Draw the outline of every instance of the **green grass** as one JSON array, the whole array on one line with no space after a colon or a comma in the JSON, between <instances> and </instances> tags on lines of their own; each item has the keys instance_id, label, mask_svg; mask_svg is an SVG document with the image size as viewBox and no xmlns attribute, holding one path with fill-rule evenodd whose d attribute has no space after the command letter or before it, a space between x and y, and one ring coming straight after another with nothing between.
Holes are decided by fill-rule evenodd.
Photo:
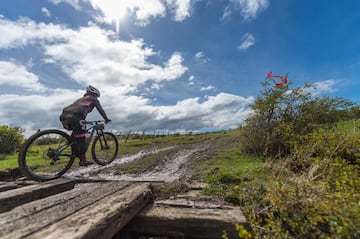
<instances>
[{"instance_id":1,"label":"green grass","mask_svg":"<svg viewBox=\"0 0 360 239\"><path fill-rule=\"evenodd\" d=\"M337 129L343 131L347 132L347 133L356 135L360 135L360 120L351 120L347 121L343 121L336 124Z\"/></svg>"},{"instance_id":2,"label":"green grass","mask_svg":"<svg viewBox=\"0 0 360 239\"><path fill-rule=\"evenodd\" d=\"M222 144L223 139L236 140L237 134L237 130L230 130L228 131L203 134L185 135L179 135L149 136L142 139L138 136L132 136L126 143L123 136L118 138L120 144L118 156L121 156L134 154L142 150L150 150L154 148L160 148L173 145L179 145L195 143L213 138L220 138L217 142L218 144ZM252 173L253 169L263 164L259 159L249 158L243 156L238 153L238 145L234 144L225 144L220 146L224 148L224 152L218 152L217 155L213 155L211 162L207 162L202 166L204 169L202 174L211 173L207 171L215 170L215 168L221 168L220 172L216 175L210 176L203 176L207 181L211 181L212 176L216 180L223 175L242 175L247 178L246 174ZM360 134L360 121L346 121L337 123L337 130L345 131L351 133ZM17 153L12 155L8 155L0 157L0 171L8 169L13 169L18 167L17 158ZM88 157L91 157L89 149L88 151ZM199 174L199 172L194 172L195 174Z\"/></svg>"},{"instance_id":3,"label":"green grass","mask_svg":"<svg viewBox=\"0 0 360 239\"><path fill-rule=\"evenodd\" d=\"M249 193L244 193L250 189L251 192L261 191L261 189L271 173L264 161L258 158L249 158L238 155L236 152L223 152L227 157L217 157L214 161L201 166L208 172L202 180L209 183L208 187L204 189L204 194L222 197L228 202L238 205L244 206L252 203L251 201L253 197L248 197Z\"/></svg>"},{"instance_id":4,"label":"green grass","mask_svg":"<svg viewBox=\"0 0 360 239\"><path fill-rule=\"evenodd\" d=\"M244 206L249 204L252 197L248 197L249 193L255 193L262 190L262 185L269 177L271 173L264 160L260 158L242 155L238 150L239 146L234 135L230 135L230 137L224 142L222 147L214 152L207 160L198 162L192 173L194 178L206 182L210 185L202 191L204 194L222 197L227 201L235 204Z\"/></svg>"},{"instance_id":5,"label":"green grass","mask_svg":"<svg viewBox=\"0 0 360 239\"><path fill-rule=\"evenodd\" d=\"M12 154L14 155L2 155L0 158L0 171L3 171L9 169L13 169L18 168L18 160L17 162L18 155L16 154Z\"/></svg>"},{"instance_id":6,"label":"green grass","mask_svg":"<svg viewBox=\"0 0 360 239\"><path fill-rule=\"evenodd\" d=\"M336 131L343 132L348 134L351 136L355 135L360 135L360 119L355 119L353 120L341 121L336 123L334 129ZM319 129L320 131L324 131L329 130L329 126L325 124L326 125L319 125Z\"/></svg>"},{"instance_id":7,"label":"green grass","mask_svg":"<svg viewBox=\"0 0 360 239\"><path fill-rule=\"evenodd\" d=\"M118 157L134 154L140 151L145 150L150 150L154 148L160 148L169 146L174 145L181 145L194 143L202 141L220 135L225 134L222 132L214 133L190 135L176 135L152 136L148 136L142 139L138 136L134 136L125 142L124 137L119 137L119 148ZM18 164L17 160L18 154L16 153L12 155L0 155L0 171L18 168ZM87 157L90 159L91 157L90 148L87 153Z\"/></svg>"}]
</instances>

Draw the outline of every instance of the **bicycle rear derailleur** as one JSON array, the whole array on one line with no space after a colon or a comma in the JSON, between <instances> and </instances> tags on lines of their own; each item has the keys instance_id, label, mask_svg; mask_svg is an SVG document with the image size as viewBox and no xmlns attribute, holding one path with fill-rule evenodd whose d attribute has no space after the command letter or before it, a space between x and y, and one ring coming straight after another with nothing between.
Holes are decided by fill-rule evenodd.
<instances>
[{"instance_id":1,"label":"bicycle rear derailleur","mask_svg":"<svg viewBox=\"0 0 360 239\"><path fill-rule=\"evenodd\" d=\"M50 164L52 165L55 164L56 161L59 160L57 153L58 152L54 149L50 148L48 148L46 155L49 158L53 160Z\"/></svg>"}]
</instances>

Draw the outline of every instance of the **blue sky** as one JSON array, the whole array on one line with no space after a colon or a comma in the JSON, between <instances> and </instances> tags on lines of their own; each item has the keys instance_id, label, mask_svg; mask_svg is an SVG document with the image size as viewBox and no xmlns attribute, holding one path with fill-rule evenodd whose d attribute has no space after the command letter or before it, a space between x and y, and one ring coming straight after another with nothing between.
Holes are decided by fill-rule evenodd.
<instances>
[{"instance_id":1,"label":"blue sky","mask_svg":"<svg viewBox=\"0 0 360 239\"><path fill-rule=\"evenodd\" d=\"M103 92L100 100L107 113L112 120L111 128L119 132L150 130L193 130L233 128L242 123L250 112L249 107L261 90L261 83L269 71L281 75L288 73L293 86L302 86L305 82L317 85L314 94L344 97L359 104L360 74L360 2L356 0L338 1L286 0L141 0L2 0L0 4L0 124L22 126L28 135L40 128L60 127L59 116L63 107L82 96L87 85L92 84ZM100 116L94 111L89 118L95 119Z\"/></svg>"}]
</instances>

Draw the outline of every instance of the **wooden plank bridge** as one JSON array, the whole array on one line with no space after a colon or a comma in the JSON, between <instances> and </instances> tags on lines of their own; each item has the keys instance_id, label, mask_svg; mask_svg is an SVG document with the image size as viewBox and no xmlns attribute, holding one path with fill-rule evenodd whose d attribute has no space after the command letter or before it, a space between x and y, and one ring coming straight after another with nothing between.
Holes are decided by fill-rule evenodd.
<instances>
[{"instance_id":1,"label":"wooden plank bridge","mask_svg":"<svg viewBox=\"0 0 360 239\"><path fill-rule=\"evenodd\" d=\"M247 226L247 222L241 211L235 207L213 204L183 195L169 200L153 200L153 195L150 183L146 182L113 181L89 180L74 180L60 179L43 183L22 181L16 182L0 182L0 238L6 239L27 238L45 238L52 239L65 238L69 239L76 238L112 239L125 238L143 238L161 236L161 238L221 238L225 229L230 239L236 237L235 224L241 224Z\"/></svg>"}]
</instances>

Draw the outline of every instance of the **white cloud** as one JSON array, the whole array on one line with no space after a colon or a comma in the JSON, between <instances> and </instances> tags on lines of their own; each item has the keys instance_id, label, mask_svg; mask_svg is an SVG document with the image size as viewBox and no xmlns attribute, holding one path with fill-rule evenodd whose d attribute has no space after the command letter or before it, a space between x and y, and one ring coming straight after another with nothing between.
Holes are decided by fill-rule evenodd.
<instances>
[{"instance_id":1,"label":"white cloud","mask_svg":"<svg viewBox=\"0 0 360 239\"><path fill-rule=\"evenodd\" d=\"M0 31L1 35L0 42L0 48L14 48L23 47L32 44L47 44L72 38L70 37L74 34L74 30L66 29L63 26L51 24L37 23L29 19L25 18L21 18L16 21L11 21L7 20L0 16Z\"/></svg>"},{"instance_id":2,"label":"white cloud","mask_svg":"<svg viewBox=\"0 0 360 239\"><path fill-rule=\"evenodd\" d=\"M198 97L194 98L190 98L179 101L174 105L164 106L154 106L150 100L140 96L130 95L123 95L118 92L118 87L102 90L102 96L100 100L105 110L113 122L110 126L112 130L123 132L130 130L147 130L164 129L177 130L181 129L192 130L197 130L209 127L236 127L247 117L250 112L248 105L253 102L254 98L250 97L246 98L239 96L223 93L214 96L210 96L202 100ZM58 117L63 107L69 104L78 97L81 97L84 91L78 91L59 89L53 89L50 94L44 95L39 94L35 95L22 96L18 95L0 95L0 106L2 109L0 116L1 121L6 124L19 125L26 128L28 136L38 129L57 127L61 127ZM89 115L89 119L97 119L101 116L95 111Z\"/></svg>"},{"instance_id":3,"label":"white cloud","mask_svg":"<svg viewBox=\"0 0 360 239\"><path fill-rule=\"evenodd\" d=\"M46 16L47 17L51 17L51 13L50 12L47 8L43 7L42 9L41 7L41 10L45 17Z\"/></svg>"},{"instance_id":4,"label":"white cloud","mask_svg":"<svg viewBox=\"0 0 360 239\"><path fill-rule=\"evenodd\" d=\"M235 127L247 117L250 112L248 105L254 101L253 97L246 98L225 93L219 93L218 95L207 97L205 101L201 102L199 97L187 99L177 102L177 104L173 106L166 106L158 107L156 120L163 121L161 125L166 126L163 128L182 129L199 129L207 127Z\"/></svg>"},{"instance_id":5,"label":"white cloud","mask_svg":"<svg viewBox=\"0 0 360 239\"><path fill-rule=\"evenodd\" d=\"M197 52L195 55L195 60L197 60L197 61L203 57L204 57L204 53L200 51L201 52Z\"/></svg>"},{"instance_id":6,"label":"white cloud","mask_svg":"<svg viewBox=\"0 0 360 239\"><path fill-rule=\"evenodd\" d=\"M234 8L234 10L240 11L241 15L243 16L244 20L249 21L255 19L261 11L266 10L269 5L269 0L230 0L230 5L228 5L225 9L223 16L223 18L229 17L230 16L232 12L232 8Z\"/></svg>"},{"instance_id":7,"label":"white cloud","mask_svg":"<svg viewBox=\"0 0 360 239\"><path fill-rule=\"evenodd\" d=\"M188 85L191 86L195 84L195 80L194 82L195 78L195 76L191 75L188 80Z\"/></svg>"},{"instance_id":8,"label":"white cloud","mask_svg":"<svg viewBox=\"0 0 360 239\"><path fill-rule=\"evenodd\" d=\"M61 2L66 3L70 5L77 10L80 10L81 9L81 5L80 3L85 1L87 0L49 0L47 1L51 2L56 5L61 3L63 3Z\"/></svg>"},{"instance_id":9,"label":"white cloud","mask_svg":"<svg viewBox=\"0 0 360 239\"><path fill-rule=\"evenodd\" d=\"M310 90L313 96L314 95L319 95L323 94L332 93L337 91L336 85L341 82L339 80L331 79L328 80L320 81L313 84L314 88L313 88Z\"/></svg>"},{"instance_id":10,"label":"white cloud","mask_svg":"<svg viewBox=\"0 0 360 239\"><path fill-rule=\"evenodd\" d=\"M251 110L247 106L252 103L253 103L254 99L252 96L247 98L240 96L224 93L217 94L219 95L209 97L207 102L203 102L206 109L210 110L211 114L206 117L207 121L212 125L219 127L232 127L237 126L238 123L241 122L250 114Z\"/></svg>"},{"instance_id":11,"label":"white cloud","mask_svg":"<svg viewBox=\"0 0 360 239\"><path fill-rule=\"evenodd\" d=\"M244 51L245 51L255 44L255 37L252 35L248 33L245 33L242 38L242 43L238 46L239 50Z\"/></svg>"},{"instance_id":12,"label":"white cloud","mask_svg":"<svg viewBox=\"0 0 360 239\"><path fill-rule=\"evenodd\" d=\"M210 86L205 87L201 87L200 91L208 91L215 90L215 87L210 85Z\"/></svg>"},{"instance_id":13,"label":"white cloud","mask_svg":"<svg viewBox=\"0 0 360 239\"><path fill-rule=\"evenodd\" d=\"M161 89L161 85L156 83L154 83L151 85L151 89L154 90L160 90Z\"/></svg>"},{"instance_id":14,"label":"white cloud","mask_svg":"<svg viewBox=\"0 0 360 239\"><path fill-rule=\"evenodd\" d=\"M38 129L51 128L55 127L59 128L61 125L58 119L62 109L65 105L70 104L73 99L80 96L79 92L71 90L54 89L48 94L33 94L29 95L7 94L0 94L0 108L2 109L0 112L0 121L4 124L20 126L26 129L26 133L28 136Z\"/></svg>"},{"instance_id":15,"label":"white cloud","mask_svg":"<svg viewBox=\"0 0 360 239\"><path fill-rule=\"evenodd\" d=\"M30 91L43 91L47 88L46 87L42 85L39 81L38 77L34 74L30 72L27 71L25 67L20 65L16 65L15 63L4 61L0 61L0 86L5 85L10 86L14 86Z\"/></svg>"},{"instance_id":16,"label":"white cloud","mask_svg":"<svg viewBox=\"0 0 360 239\"><path fill-rule=\"evenodd\" d=\"M133 15L135 18L137 24L145 26L145 25L149 24L151 18L160 17L164 17L166 13L166 9L163 3L159 0L146 0L148 1L135 0L119 1L115 0L111 1L97 0L89 0L93 7L100 10L104 17L98 16L96 18L111 24L114 20L117 25L117 30L119 30L119 25L124 18L128 15Z\"/></svg>"},{"instance_id":17,"label":"white cloud","mask_svg":"<svg viewBox=\"0 0 360 239\"><path fill-rule=\"evenodd\" d=\"M232 13L232 9L230 5L229 5L225 7L223 14L222 19L225 19L230 17Z\"/></svg>"},{"instance_id":18,"label":"white cloud","mask_svg":"<svg viewBox=\"0 0 360 239\"><path fill-rule=\"evenodd\" d=\"M191 5L192 0L166 0L167 3L170 7L174 13L174 19L177 21L182 21L189 17L190 17Z\"/></svg>"},{"instance_id":19,"label":"white cloud","mask_svg":"<svg viewBox=\"0 0 360 239\"><path fill-rule=\"evenodd\" d=\"M80 28L78 32L74 32L72 37L60 43L45 46L46 61L49 63L61 64L63 71L79 84L85 84L89 82L103 88L109 87L109 85L123 87L132 90L138 86L148 81L158 82L174 80L178 78L187 71L187 67L182 65L183 59L180 53L175 52L162 66L153 64L148 61L149 57L157 54L140 39L128 42L119 40L115 41L111 40L112 32L105 31L95 26L91 26L84 28Z\"/></svg>"},{"instance_id":20,"label":"white cloud","mask_svg":"<svg viewBox=\"0 0 360 239\"><path fill-rule=\"evenodd\" d=\"M121 20L128 15L132 15L135 18L136 24L144 26L148 25L152 18L162 17L166 16L167 11L172 12L174 21L182 21L189 17L191 13L191 3L197 0L125 0L122 1L114 0L49 0L55 4L62 2L67 3L79 11L81 8L81 2L88 2L96 9L101 11L102 15L95 16L95 19L111 24L115 21L117 25L117 32L119 29L119 24L121 24Z\"/></svg>"},{"instance_id":21,"label":"white cloud","mask_svg":"<svg viewBox=\"0 0 360 239\"><path fill-rule=\"evenodd\" d=\"M195 61L199 64L204 64L210 61L210 58L206 57L204 52L200 51L196 53L194 57Z\"/></svg>"},{"instance_id":22,"label":"white cloud","mask_svg":"<svg viewBox=\"0 0 360 239\"><path fill-rule=\"evenodd\" d=\"M325 95L327 94L336 92L338 90L337 85L342 81L340 80L330 79L328 80L320 81L313 83L309 84L304 90L305 92L310 94L312 96L318 96ZM290 89L287 93L289 94L293 91L291 90Z\"/></svg>"},{"instance_id":23,"label":"white cloud","mask_svg":"<svg viewBox=\"0 0 360 239\"><path fill-rule=\"evenodd\" d=\"M104 30L93 24L75 30L62 26L52 24L38 23L28 19L21 19L17 21L12 21L0 18L0 49L14 48L19 49L36 45L45 58L47 64L59 67L68 78L67 84L62 84L64 89L56 88L49 88L43 84L35 73L29 72L25 66L5 61L0 62L0 84L16 87L20 93L25 89L28 94L0 94L0 119L2 124L17 125L27 128L27 135L40 128L61 127L58 117L64 107L83 95L85 86L90 83L100 89L102 94L100 100L106 112L113 121L112 126L114 130L121 131L125 130L162 129L187 129L196 130L205 127L226 127L235 126L244 119L248 112L248 105L254 99L223 93L202 99L196 97L180 100L174 105L152 105L153 101L144 97L139 91L144 84L150 85L150 90L158 91L165 82L178 80L189 69L183 65L184 60L181 53L174 52L160 64L154 64L149 60L153 58L164 59L153 47L149 46L141 39L136 39L127 42L114 38L115 32ZM24 63L35 68L38 61L31 60ZM75 84L84 87L81 91L77 89L71 89ZM90 118L101 117L96 113L91 113ZM194 76L190 76L189 82L194 82Z\"/></svg>"},{"instance_id":24,"label":"white cloud","mask_svg":"<svg viewBox=\"0 0 360 239\"><path fill-rule=\"evenodd\" d=\"M88 27L81 27L77 31L51 24L36 23L28 19L24 19L14 22L3 19L0 19L0 32L3 37L0 40L0 48L15 48L34 45L41 42L46 58L46 63L59 65L67 75L80 84L85 84L89 82L105 87L111 83L129 89L135 88L139 85L149 81L159 82L164 81L174 80L178 78L187 71L187 67L182 65L183 59L180 53L174 52L170 58L164 62L163 66L153 64L148 61L149 57L158 55L153 49L145 44L142 39L133 40L129 42L119 40L113 41L114 32L103 30L93 24Z\"/></svg>"}]
</instances>

